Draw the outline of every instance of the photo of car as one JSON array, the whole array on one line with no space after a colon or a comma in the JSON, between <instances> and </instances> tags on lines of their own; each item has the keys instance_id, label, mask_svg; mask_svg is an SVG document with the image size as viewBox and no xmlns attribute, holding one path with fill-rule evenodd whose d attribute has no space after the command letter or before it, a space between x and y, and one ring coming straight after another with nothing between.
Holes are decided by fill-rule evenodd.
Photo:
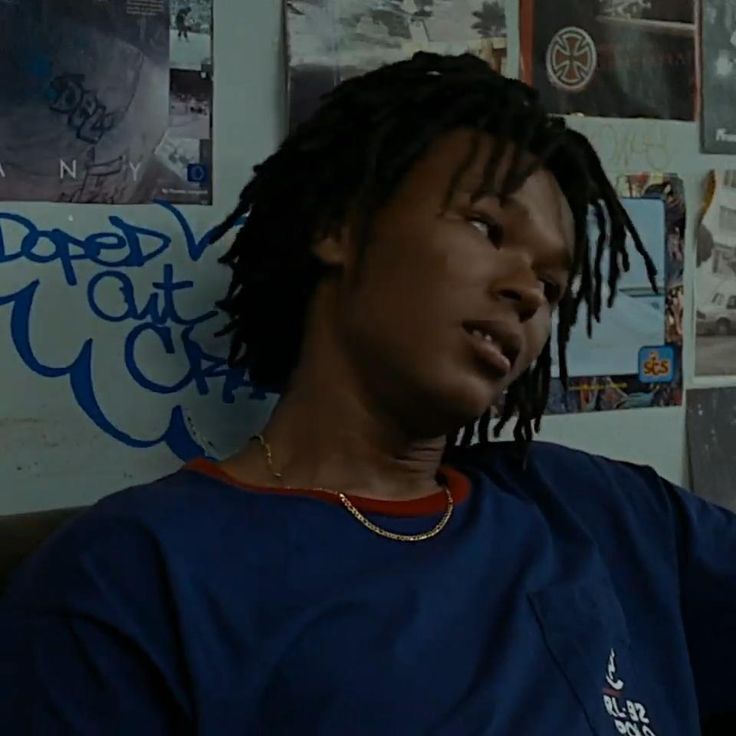
<instances>
[{"instance_id":1,"label":"photo of car","mask_svg":"<svg viewBox=\"0 0 736 736\"><path fill-rule=\"evenodd\" d=\"M716 335L723 336L736 334L736 283L733 294L726 294L718 291L713 295L711 303L698 308L696 314L696 327L698 335Z\"/></svg>"}]
</instances>

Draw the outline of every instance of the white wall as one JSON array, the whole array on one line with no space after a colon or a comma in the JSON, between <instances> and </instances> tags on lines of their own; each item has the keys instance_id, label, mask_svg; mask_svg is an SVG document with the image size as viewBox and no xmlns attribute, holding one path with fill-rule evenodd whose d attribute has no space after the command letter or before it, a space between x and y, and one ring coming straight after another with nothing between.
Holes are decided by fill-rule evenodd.
<instances>
[{"instance_id":1,"label":"white wall","mask_svg":"<svg viewBox=\"0 0 736 736\"><path fill-rule=\"evenodd\" d=\"M0 307L0 514L85 503L126 485L153 478L177 468L181 461L163 444L147 450L132 449L101 432L80 409L67 378L41 378L24 366L10 338L10 310ZM201 235L231 208L252 167L274 149L285 130L283 90L284 74L280 3L275 0L215 0L215 47L215 206L184 208L192 228ZM132 385L120 367L125 333L96 323L80 290L70 290L58 273L30 263L0 264L0 296L41 277L42 294L31 329L45 359L59 366L74 359L87 338L95 340L94 382L106 413L134 436L152 438L161 433L161 420L177 403L184 406L195 425L194 435L220 453L231 450L262 422L269 405L250 401L243 391L234 405L224 405L216 394L208 397L191 390L172 397L149 394ZM573 123L592 135L611 174L650 170L674 171L685 179L688 197L691 240L687 252L687 284L695 271L692 235L700 204L701 181L710 168L736 164L722 157L704 157L698 153L698 131L695 124L581 119ZM650 464L673 482L686 482L684 409L674 408L547 418L542 438L622 459ZM196 264L186 257L180 232L169 215L156 206L118 207L0 203L0 211L22 214L44 228L60 227L78 235L105 229L111 214L169 232L178 239L170 257L179 277L195 280L196 287L186 306L209 305L222 293L228 274L215 262L221 246ZM689 327L685 356L687 385L693 385L692 331ZM134 276L142 286L162 276L160 262ZM517 17L515 1L509 4L509 28L515 29ZM87 281L95 275L95 268L85 266L79 272ZM689 290L687 322L690 326L692 294ZM519 47L512 38L512 55Z\"/></svg>"}]
</instances>

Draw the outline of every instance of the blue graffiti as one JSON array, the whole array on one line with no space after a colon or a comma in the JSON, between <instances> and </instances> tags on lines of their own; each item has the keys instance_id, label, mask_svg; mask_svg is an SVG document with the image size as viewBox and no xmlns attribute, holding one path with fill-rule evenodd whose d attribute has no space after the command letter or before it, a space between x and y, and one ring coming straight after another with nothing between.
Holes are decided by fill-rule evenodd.
<instances>
[{"instance_id":1,"label":"blue graffiti","mask_svg":"<svg viewBox=\"0 0 736 736\"><path fill-rule=\"evenodd\" d=\"M174 268L172 264L164 264L162 280L151 283L154 291L148 298L143 306L139 305L133 280L124 272L108 270L96 274L90 281L87 288L87 300L92 311L101 320L115 323L129 321L143 322L149 319L153 325L163 325L173 323L182 326L196 325L218 316L215 310L189 318L180 316L175 299L177 292L193 289L194 281L177 281L174 276ZM110 284L115 284L121 298L119 311L111 312L108 307L101 305L100 292L105 291Z\"/></svg>"},{"instance_id":2,"label":"blue graffiti","mask_svg":"<svg viewBox=\"0 0 736 736\"><path fill-rule=\"evenodd\" d=\"M38 264L60 264L67 285L75 287L78 283L75 263L86 262L109 268L138 268L155 259L168 250L172 242L171 236L160 231L132 224L117 216L108 216L112 230L92 233L81 239L58 228L48 230L40 229L29 219L20 215L0 212L0 265L22 259ZM185 217L175 206L167 202L156 203L171 213L180 227L189 258L194 262L198 262L212 241L212 229L201 238L197 239ZM6 243L3 228L4 223L14 223L25 230L16 248L9 248Z\"/></svg>"},{"instance_id":3,"label":"blue graffiti","mask_svg":"<svg viewBox=\"0 0 736 736\"><path fill-rule=\"evenodd\" d=\"M251 385L242 371L230 369L225 357L211 354L196 339L196 331L204 325L209 337L215 330L213 323L219 315L216 309L185 315L178 297L194 288L194 281L177 279L173 263L162 263L161 277L145 287L129 275L128 269L139 269L167 252L172 243L172 237L160 231L135 225L117 216L107 217L112 230L78 238L60 229L42 230L26 217L0 211L0 266L23 259L44 268L57 267L68 287L79 287L78 265L84 261L103 267L86 284L86 300L92 314L101 322L130 325L124 340L124 363L129 376L138 387L155 394L172 395L192 388L201 396L211 395L216 388L220 401L233 404L238 391L248 389L251 398L261 400L267 397ZM160 436L149 440L135 437L116 426L104 412L98 399L93 376L94 338L85 339L76 358L69 364L49 365L40 359L32 344L31 328L42 278L37 278L15 292L0 296L0 307L11 308L11 337L20 358L33 373L46 378L67 378L76 402L89 419L107 435L133 448L150 448L163 443L184 461L207 453L191 434L182 406L171 409L166 428ZM194 263L203 256L212 241L212 230L197 238L183 214L170 203L158 202L174 217L189 257ZM172 358L181 373L167 383L149 374L141 355L152 347ZM8 222L23 228L13 245L9 245L3 228Z\"/></svg>"}]
</instances>

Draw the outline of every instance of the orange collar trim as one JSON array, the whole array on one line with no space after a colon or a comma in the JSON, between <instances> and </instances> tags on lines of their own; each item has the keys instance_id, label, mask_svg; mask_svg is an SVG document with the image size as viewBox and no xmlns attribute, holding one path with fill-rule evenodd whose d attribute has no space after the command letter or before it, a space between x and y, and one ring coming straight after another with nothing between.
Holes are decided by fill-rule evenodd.
<instances>
[{"instance_id":1,"label":"orange collar trim","mask_svg":"<svg viewBox=\"0 0 736 736\"><path fill-rule=\"evenodd\" d=\"M438 492L419 499L395 501L362 497L358 495L346 494L350 501L362 512L395 517L412 517L429 516L443 513L447 508L447 498L444 492ZM320 490L270 486L254 486L240 482L220 467L216 462L203 458L198 458L186 464L185 469L213 478L227 484L250 492L265 493L286 496L298 496L320 500L339 505L342 503L336 494ZM462 473L448 466L441 466L439 474L445 481L456 505L463 503L469 497L471 488L470 480Z\"/></svg>"}]
</instances>

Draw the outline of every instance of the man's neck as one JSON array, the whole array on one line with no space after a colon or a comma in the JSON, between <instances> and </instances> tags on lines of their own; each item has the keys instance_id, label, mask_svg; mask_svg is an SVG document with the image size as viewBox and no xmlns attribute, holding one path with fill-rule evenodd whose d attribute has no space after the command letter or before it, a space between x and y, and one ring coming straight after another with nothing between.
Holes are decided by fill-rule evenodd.
<instances>
[{"instance_id":1,"label":"man's neck","mask_svg":"<svg viewBox=\"0 0 736 736\"><path fill-rule=\"evenodd\" d=\"M281 485L298 488L319 488L390 500L408 500L426 496L438 490L436 476L445 447L445 437L427 440L415 440L400 432L390 418L370 409L355 393L335 386L312 386L301 388L298 383L281 399L263 432L272 454L273 468L269 466L264 448L254 441L241 452L223 464L226 470L240 481L257 485ZM275 476L274 471L281 475L280 479Z\"/></svg>"}]
</instances>

